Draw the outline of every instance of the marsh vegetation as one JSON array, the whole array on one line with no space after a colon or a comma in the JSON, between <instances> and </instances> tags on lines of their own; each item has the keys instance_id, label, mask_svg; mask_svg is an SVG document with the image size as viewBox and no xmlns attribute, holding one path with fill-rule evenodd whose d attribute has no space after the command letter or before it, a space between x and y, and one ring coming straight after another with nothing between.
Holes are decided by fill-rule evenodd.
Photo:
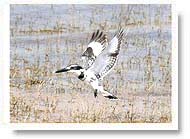
<instances>
[{"instance_id":1,"label":"marsh vegetation","mask_svg":"<svg viewBox=\"0 0 190 139\"><path fill-rule=\"evenodd\" d=\"M171 5L11 5L10 8L10 72L10 110L11 122L22 123L41 122L50 123L48 122L64 123L117 123L164 123L172 121L171 108L171 93L177 93L171 91L171 54L172 50L171 33ZM93 95L93 89L88 85L80 81L73 74L54 74L54 71L70 64L77 63L83 66L83 61L80 60L80 56L86 48L92 32L98 29L102 30L108 34L108 40L112 37L117 30L119 25L128 30L124 40L116 67L105 77L104 84L105 88L120 98L119 100L109 100L104 98L100 95L95 99Z\"/></svg>"}]
</instances>

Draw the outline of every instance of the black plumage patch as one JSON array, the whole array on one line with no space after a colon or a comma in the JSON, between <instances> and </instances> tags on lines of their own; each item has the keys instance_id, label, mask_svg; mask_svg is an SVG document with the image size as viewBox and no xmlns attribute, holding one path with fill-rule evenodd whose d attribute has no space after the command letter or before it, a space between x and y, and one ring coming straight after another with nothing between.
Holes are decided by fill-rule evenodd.
<instances>
[{"instance_id":1,"label":"black plumage patch","mask_svg":"<svg viewBox=\"0 0 190 139\"><path fill-rule=\"evenodd\" d=\"M84 81L85 77L84 79L84 72L80 72L82 73L77 77L81 80Z\"/></svg>"},{"instance_id":2,"label":"black plumage patch","mask_svg":"<svg viewBox=\"0 0 190 139\"><path fill-rule=\"evenodd\" d=\"M98 79L101 77L100 74L95 74L95 75L97 78Z\"/></svg>"},{"instance_id":3,"label":"black plumage patch","mask_svg":"<svg viewBox=\"0 0 190 139\"><path fill-rule=\"evenodd\" d=\"M94 94L95 99L97 96L97 89L95 89Z\"/></svg>"},{"instance_id":4,"label":"black plumage patch","mask_svg":"<svg viewBox=\"0 0 190 139\"><path fill-rule=\"evenodd\" d=\"M115 57L120 53L118 52L114 53L111 53L110 56Z\"/></svg>"},{"instance_id":5,"label":"black plumage patch","mask_svg":"<svg viewBox=\"0 0 190 139\"><path fill-rule=\"evenodd\" d=\"M103 96L110 99L119 99L115 96L108 95L110 96Z\"/></svg>"}]
</instances>

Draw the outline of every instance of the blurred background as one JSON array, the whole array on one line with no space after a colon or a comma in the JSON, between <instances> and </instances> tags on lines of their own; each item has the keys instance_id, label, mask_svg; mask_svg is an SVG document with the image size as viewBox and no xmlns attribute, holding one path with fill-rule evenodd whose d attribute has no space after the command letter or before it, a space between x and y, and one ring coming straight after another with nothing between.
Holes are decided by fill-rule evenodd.
<instances>
[{"instance_id":1,"label":"blurred background","mask_svg":"<svg viewBox=\"0 0 190 139\"><path fill-rule=\"evenodd\" d=\"M171 11L171 5L152 5L142 5L99 5L41 5L10 5L10 76L11 98L11 122L134 122L154 122L171 122L171 61L172 44L171 37L171 24L172 20ZM127 30L116 67L105 77L104 84L105 88L120 98L119 102L106 100L99 95L97 99L93 98L93 88L80 81L72 74L53 74L54 71L68 65L77 63L83 65L84 63L80 59L81 54L86 48L92 33L98 29L103 30L108 36L109 41L121 26Z\"/></svg>"}]
</instances>

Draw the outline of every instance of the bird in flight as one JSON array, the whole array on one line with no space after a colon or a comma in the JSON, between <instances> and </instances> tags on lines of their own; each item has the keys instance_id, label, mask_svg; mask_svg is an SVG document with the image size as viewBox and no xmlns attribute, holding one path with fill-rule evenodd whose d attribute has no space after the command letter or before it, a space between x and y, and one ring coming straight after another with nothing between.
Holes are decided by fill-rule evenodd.
<instances>
[{"instance_id":1,"label":"bird in flight","mask_svg":"<svg viewBox=\"0 0 190 139\"><path fill-rule=\"evenodd\" d=\"M119 29L119 31L114 35L113 39L109 42L108 43L107 36L103 32L98 30L93 33L91 37L90 41L87 47L87 48L82 55L82 58L85 58L87 62L87 66L84 68L77 64L73 64L68 66L65 68L56 71L55 73L67 72L71 72L76 74L81 81L85 81L86 82L92 86L94 90L94 97L97 97L97 93L101 93L105 98L113 99L117 99L117 97L112 94L104 89L102 83L104 77L112 70L116 63L120 49L124 33L123 29Z\"/></svg>"}]
</instances>

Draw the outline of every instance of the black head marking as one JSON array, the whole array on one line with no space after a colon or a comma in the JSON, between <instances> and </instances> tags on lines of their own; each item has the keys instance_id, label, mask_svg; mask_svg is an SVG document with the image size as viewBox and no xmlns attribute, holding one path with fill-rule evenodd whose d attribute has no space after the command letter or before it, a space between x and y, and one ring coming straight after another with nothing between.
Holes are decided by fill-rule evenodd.
<instances>
[{"instance_id":1,"label":"black head marking","mask_svg":"<svg viewBox=\"0 0 190 139\"><path fill-rule=\"evenodd\" d=\"M93 49L90 47L88 47L84 53L83 52L82 56L90 57L94 55L93 53Z\"/></svg>"},{"instance_id":2,"label":"black head marking","mask_svg":"<svg viewBox=\"0 0 190 139\"><path fill-rule=\"evenodd\" d=\"M78 66L71 66L71 69L73 70L77 70L84 69L82 67L77 65Z\"/></svg>"}]
</instances>

